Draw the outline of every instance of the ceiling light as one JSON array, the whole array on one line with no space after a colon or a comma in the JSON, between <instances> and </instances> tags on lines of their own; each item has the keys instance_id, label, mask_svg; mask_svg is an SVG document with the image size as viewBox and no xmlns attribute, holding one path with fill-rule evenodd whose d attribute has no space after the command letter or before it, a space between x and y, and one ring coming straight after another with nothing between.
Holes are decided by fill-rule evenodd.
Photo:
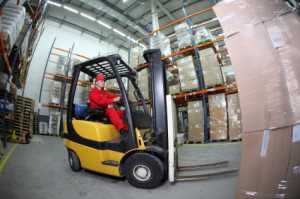
<instances>
[{"instance_id":1,"label":"ceiling light","mask_svg":"<svg viewBox=\"0 0 300 199\"><path fill-rule=\"evenodd\" d=\"M134 43L138 43L137 40L134 39L128 36L127 35L127 39Z\"/></svg>"},{"instance_id":2,"label":"ceiling light","mask_svg":"<svg viewBox=\"0 0 300 199\"><path fill-rule=\"evenodd\" d=\"M125 34L116 29L113 29L114 32L124 37L127 36Z\"/></svg>"},{"instance_id":3,"label":"ceiling light","mask_svg":"<svg viewBox=\"0 0 300 199\"><path fill-rule=\"evenodd\" d=\"M126 3L127 1L128 0L123 0L123 3Z\"/></svg>"},{"instance_id":4,"label":"ceiling light","mask_svg":"<svg viewBox=\"0 0 300 199\"><path fill-rule=\"evenodd\" d=\"M140 43L139 42L139 46L143 47L145 50L146 46Z\"/></svg>"},{"instance_id":5,"label":"ceiling light","mask_svg":"<svg viewBox=\"0 0 300 199\"><path fill-rule=\"evenodd\" d=\"M55 6L59 7L63 6L59 3L58 3L51 1L48 0L47 3Z\"/></svg>"},{"instance_id":6,"label":"ceiling light","mask_svg":"<svg viewBox=\"0 0 300 199\"><path fill-rule=\"evenodd\" d=\"M80 15L84 17L93 21L94 21L96 20L97 19L89 15L84 13L80 13Z\"/></svg>"},{"instance_id":7,"label":"ceiling light","mask_svg":"<svg viewBox=\"0 0 300 199\"><path fill-rule=\"evenodd\" d=\"M97 20L97 24L98 23L103 26L109 29L113 28L109 25L99 20Z\"/></svg>"},{"instance_id":8,"label":"ceiling light","mask_svg":"<svg viewBox=\"0 0 300 199\"><path fill-rule=\"evenodd\" d=\"M63 8L71 12L78 14L79 12L79 11L75 9L65 5L63 5Z\"/></svg>"}]
</instances>

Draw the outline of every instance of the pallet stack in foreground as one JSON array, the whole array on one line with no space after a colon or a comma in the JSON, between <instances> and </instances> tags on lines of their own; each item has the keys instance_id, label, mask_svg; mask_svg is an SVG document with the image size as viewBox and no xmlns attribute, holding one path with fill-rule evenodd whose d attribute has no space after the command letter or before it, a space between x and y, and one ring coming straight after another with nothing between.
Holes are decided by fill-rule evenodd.
<instances>
[{"instance_id":1,"label":"pallet stack in foreground","mask_svg":"<svg viewBox=\"0 0 300 199\"><path fill-rule=\"evenodd\" d=\"M12 141L16 141L20 143L28 143L31 136L32 136L33 132L34 109L34 103L36 103L32 99L19 96L17 96L15 103L14 125L14 129L16 138L17 139Z\"/></svg>"}]
</instances>

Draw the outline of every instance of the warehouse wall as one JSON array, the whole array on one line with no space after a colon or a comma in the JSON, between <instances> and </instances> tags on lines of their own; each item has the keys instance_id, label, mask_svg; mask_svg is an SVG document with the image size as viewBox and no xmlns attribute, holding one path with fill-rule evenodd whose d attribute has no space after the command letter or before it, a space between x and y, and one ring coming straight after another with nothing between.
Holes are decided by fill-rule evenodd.
<instances>
[{"instance_id":1,"label":"warehouse wall","mask_svg":"<svg viewBox=\"0 0 300 199\"><path fill-rule=\"evenodd\" d=\"M51 45L56 37L55 47L61 48L68 49L72 47L73 43L75 43L74 49L74 53L81 54L91 58L100 55L105 55L115 53L119 53L126 62L128 58L128 51L119 48L113 45L103 41L101 41L97 38L86 33L83 33L75 29L58 23L50 20L45 21L45 30L37 46L30 68L27 79L27 83L25 88L24 95L26 97L34 98L36 102L38 102L39 94L42 78L43 71L47 61L47 57L50 51ZM49 95L47 91L43 93L44 98ZM47 90L47 84L46 82L45 90ZM53 69L49 68L49 71L53 71ZM53 63L49 65L53 67Z\"/></svg>"}]
</instances>

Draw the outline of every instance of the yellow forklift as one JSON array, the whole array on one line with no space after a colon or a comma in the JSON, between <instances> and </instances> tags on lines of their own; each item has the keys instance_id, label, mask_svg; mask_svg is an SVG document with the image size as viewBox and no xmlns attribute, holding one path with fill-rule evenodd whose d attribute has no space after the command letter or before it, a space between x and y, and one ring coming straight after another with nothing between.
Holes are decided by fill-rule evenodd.
<instances>
[{"instance_id":1,"label":"yellow forklift","mask_svg":"<svg viewBox=\"0 0 300 199\"><path fill-rule=\"evenodd\" d=\"M177 118L175 109L175 105L170 95L166 95L166 86L165 71L163 63L160 58L161 54L160 50L152 49L144 52L144 57L150 69L151 95L151 115L146 105L145 100L136 82L136 71L131 68L123 61L119 55L112 55L93 59L74 66L74 68L68 100L67 118L66 118L64 134L64 143L68 152L69 165L73 171L79 171L85 169L113 176L121 177L125 177L130 184L136 187L143 188L154 188L160 185L163 181L167 179L171 182L186 180L190 180L203 179L204 175L182 176L176 176L176 169L185 170L192 170L209 166L209 164L201 165L187 166L180 168L178 167L176 151L176 125ZM106 80L115 79L119 86L122 103L114 106L121 106L125 107L125 119L128 125L128 142L124 148L124 142L121 142L119 133L109 120L105 115L105 110L101 109L102 108L90 110L86 106L79 105L75 103L75 94L81 72L88 75L92 81L99 73L104 74ZM137 103L130 102L128 95L128 90L124 84L124 78L132 84ZM151 142L146 142L141 135L140 130L145 128L150 129L155 133ZM143 111L136 109L135 103L142 107ZM215 165L224 164L224 162L212 164Z\"/></svg>"},{"instance_id":2,"label":"yellow forklift","mask_svg":"<svg viewBox=\"0 0 300 199\"><path fill-rule=\"evenodd\" d=\"M145 53L145 57L158 71L155 70L158 75L154 75L156 84L154 85L153 100L154 107L152 117L147 109L145 101L136 83L136 71L131 68L123 61L119 55L113 55L101 57L78 64L74 68L68 100L68 108L64 134L64 142L68 151L70 168L74 171L78 171L82 168L113 176L125 176L129 183L136 187L145 188L153 188L159 186L167 176L168 168L168 158L167 123L165 93L164 71L160 57L160 51L154 50L150 50ZM105 115L105 110L100 108L91 110L86 109L79 105L74 103L74 98L79 79L80 72L88 75L90 79L94 79L98 73L104 74L106 80L116 79L119 86L122 102L121 106L125 107L125 116L128 127L128 141L125 148L120 139L119 133L116 129ZM131 82L135 90L134 93L137 99L137 104L142 104L143 110L141 111L135 110L134 104L128 100L128 91L123 84L124 78ZM152 128L156 135L154 143L149 146L147 146L142 137L140 131L141 128ZM120 103L114 105L120 107ZM151 63L154 61L158 61L158 63Z\"/></svg>"}]
</instances>

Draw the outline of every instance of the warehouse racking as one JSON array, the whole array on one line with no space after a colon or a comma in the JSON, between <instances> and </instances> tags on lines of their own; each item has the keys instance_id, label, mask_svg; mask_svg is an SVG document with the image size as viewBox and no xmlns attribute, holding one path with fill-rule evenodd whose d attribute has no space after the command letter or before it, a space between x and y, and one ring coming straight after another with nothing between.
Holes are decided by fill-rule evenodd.
<instances>
[{"instance_id":1,"label":"warehouse racking","mask_svg":"<svg viewBox=\"0 0 300 199\"><path fill-rule=\"evenodd\" d=\"M39 95L39 100L38 119L42 122L48 122L42 120L41 108L47 108L49 112L48 127L48 132L45 134L49 135L62 136L63 126L63 120L66 109L66 103L68 88L67 88L71 80L72 72L72 67L75 60L81 61L89 59L89 58L83 55L79 54L73 52L75 44L73 44L71 48L67 49L59 48L55 46L56 39L54 39L51 46L46 62L43 73L41 85ZM43 99L43 95L48 88L45 87L45 81L52 81L57 84L51 88L56 89L55 94L57 98L53 101L50 95L50 101L46 101ZM89 81L85 80L79 80L79 86L86 87L90 85ZM53 64L61 68L53 71L48 70L54 68L48 66ZM49 90L48 90L48 92L54 92Z\"/></svg>"},{"instance_id":2,"label":"warehouse racking","mask_svg":"<svg viewBox=\"0 0 300 199\"><path fill-rule=\"evenodd\" d=\"M0 67L1 79L0 98L1 102L0 125L0 138L5 143L8 138L12 136L13 132L20 130L15 126L17 119L15 105L17 102L17 92L22 93L26 83L26 79L28 71L36 45L44 30L44 15L46 4L46 0L38 0L14 1L17 3L15 4L6 0L0 2L0 15L9 21L10 26L14 26L20 32L15 32L14 39L11 39L12 33L3 28L0 33ZM14 11L23 9L24 13L23 17L24 23L19 23L19 26ZM9 19L14 19L10 21Z\"/></svg>"},{"instance_id":3,"label":"warehouse racking","mask_svg":"<svg viewBox=\"0 0 300 199\"><path fill-rule=\"evenodd\" d=\"M170 58L175 59L181 56L192 55L194 60L195 67L199 85L199 89L172 94L177 106L180 107L186 105L189 101L201 99L203 103L203 107L204 141L205 143L209 142L209 121L208 96L222 93L225 95L237 94L238 92L237 87L235 83L229 85L224 82L223 84L207 87L203 79L202 64L200 60L201 56L201 50L209 48L213 49L215 53L220 66L221 68L230 64L230 60L226 54L226 50L224 40L224 36L216 36L214 39L197 44L192 41L190 46L178 50L174 50L168 55L160 57L165 63L166 68L172 67L174 65L170 62ZM192 14L169 22L169 23L162 25L157 29L152 31L148 36L150 37L159 32L168 28L170 28L178 24L190 19L195 16L203 14L209 11L212 11L212 7L196 12ZM137 66L137 72L145 69L149 66L143 62ZM220 50L215 47L216 45L221 46Z\"/></svg>"}]
</instances>

